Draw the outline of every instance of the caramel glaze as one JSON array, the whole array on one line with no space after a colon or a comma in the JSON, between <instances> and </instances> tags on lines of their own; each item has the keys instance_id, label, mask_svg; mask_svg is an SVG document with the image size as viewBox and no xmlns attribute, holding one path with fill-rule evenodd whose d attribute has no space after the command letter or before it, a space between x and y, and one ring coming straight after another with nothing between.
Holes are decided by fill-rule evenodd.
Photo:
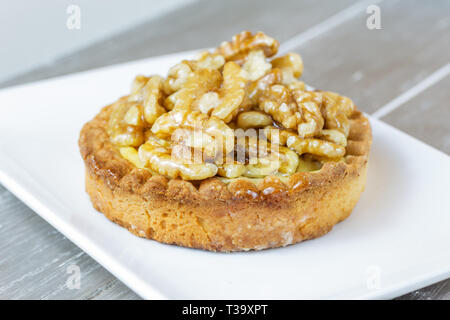
<instances>
[{"instance_id":1,"label":"caramel glaze","mask_svg":"<svg viewBox=\"0 0 450 320\"><path fill-rule=\"evenodd\" d=\"M294 176L290 177L289 186L282 182L280 178L276 176L266 176L259 185L259 188L252 182L245 179L237 179L234 183L230 185L229 189L234 198L243 198L251 200L265 199L266 198L278 195L298 193L311 185L307 173L296 173Z\"/></svg>"}]
</instances>

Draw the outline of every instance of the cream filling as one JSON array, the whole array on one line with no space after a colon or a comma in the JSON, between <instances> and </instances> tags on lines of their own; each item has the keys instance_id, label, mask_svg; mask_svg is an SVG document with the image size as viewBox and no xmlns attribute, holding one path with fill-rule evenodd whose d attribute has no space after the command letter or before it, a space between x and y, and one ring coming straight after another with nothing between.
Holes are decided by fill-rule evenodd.
<instances>
[{"instance_id":1,"label":"cream filling","mask_svg":"<svg viewBox=\"0 0 450 320\"><path fill-rule=\"evenodd\" d=\"M119 151L122 157L131 162L136 168L148 170L153 175L159 175L158 173L150 169L145 167L140 160L138 155L138 151L133 147L120 147ZM307 159L300 157L296 172L316 172L320 170L323 164L317 160ZM237 179L244 179L251 182L255 184L261 183L264 179L264 177L259 178L245 177L243 176L235 178L229 178L218 176L216 176L219 180L226 184L227 184ZM270 175L278 178L284 183L288 183L290 175L283 174L283 173L278 172Z\"/></svg>"}]
</instances>

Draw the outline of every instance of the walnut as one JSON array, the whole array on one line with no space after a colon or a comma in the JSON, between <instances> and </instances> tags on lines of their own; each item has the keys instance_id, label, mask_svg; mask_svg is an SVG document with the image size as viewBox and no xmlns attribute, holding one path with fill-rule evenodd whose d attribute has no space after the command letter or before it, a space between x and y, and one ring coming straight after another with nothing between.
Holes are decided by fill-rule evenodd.
<instances>
[{"instance_id":1,"label":"walnut","mask_svg":"<svg viewBox=\"0 0 450 320\"><path fill-rule=\"evenodd\" d=\"M241 62L245 61L247 56L250 51L258 50L262 50L266 57L270 57L276 54L279 47L279 43L274 39L268 36L261 32L257 32L254 36L250 31L244 31L232 37L232 41L228 42L224 42L216 49L216 53L223 55L227 61L234 61Z\"/></svg>"}]
</instances>

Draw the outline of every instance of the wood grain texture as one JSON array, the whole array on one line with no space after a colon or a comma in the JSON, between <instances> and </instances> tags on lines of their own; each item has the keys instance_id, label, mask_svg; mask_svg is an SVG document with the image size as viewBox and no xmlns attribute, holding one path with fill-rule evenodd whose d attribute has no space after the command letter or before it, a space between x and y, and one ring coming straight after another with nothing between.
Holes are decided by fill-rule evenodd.
<instances>
[{"instance_id":1,"label":"wood grain texture","mask_svg":"<svg viewBox=\"0 0 450 320\"><path fill-rule=\"evenodd\" d=\"M433 285L414 291L406 295L397 298L397 300L434 300L438 299L441 300L450 300L450 280L446 280L437 283Z\"/></svg>"},{"instance_id":2,"label":"wood grain texture","mask_svg":"<svg viewBox=\"0 0 450 320\"><path fill-rule=\"evenodd\" d=\"M450 76L448 76L435 85L421 93L412 100L404 104L380 119L398 128L419 139L450 155Z\"/></svg>"},{"instance_id":3,"label":"wood grain texture","mask_svg":"<svg viewBox=\"0 0 450 320\"><path fill-rule=\"evenodd\" d=\"M305 65L304 80L316 88L339 92L352 98L359 108L369 113L373 112L419 82L450 61L450 1L441 0L431 1L422 1L418 0L408 1L391 0L380 2L382 30L369 30L366 26L366 20L368 15L364 12L357 17L326 33L302 45L294 50L302 55Z\"/></svg>"},{"instance_id":4,"label":"wood grain texture","mask_svg":"<svg viewBox=\"0 0 450 320\"><path fill-rule=\"evenodd\" d=\"M139 297L86 254L4 188L0 184L0 299L101 299L105 298L132 299ZM71 274L67 274L67 268L72 265L79 266L81 273L80 289L69 289L66 282Z\"/></svg>"},{"instance_id":5,"label":"wood grain texture","mask_svg":"<svg viewBox=\"0 0 450 320\"><path fill-rule=\"evenodd\" d=\"M203 0L143 24L132 30L128 31L96 44L75 54L60 59L49 65L7 81L0 84L0 88L9 86L104 66L148 57L182 51L216 46L219 41L230 39L232 35L247 29L254 31L263 30L282 42L318 23L339 11L356 2L355 0L339 0L331 2L327 0L285 0L281 2L270 0L229 0L225 1L213 0Z\"/></svg>"},{"instance_id":6,"label":"wood grain texture","mask_svg":"<svg viewBox=\"0 0 450 320\"><path fill-rule=\"evenodd\" d=\"M351 96L364 111L373 112L449 61L449 50L450 2L441 0L431 2L406 0L400 1L389 0L381 3L382 12L382 30L369 31L365 25L367 16L364 12L295 49L303 56L306 65L305 80L317 87L338 91ZM65 58L1 84L3 87L151 56L216 45L218 39L222 40L243 29L263 30L283 42L300 33L354 3L350 0L334 1L295 0L283 1L202 1L173 12ZM0 185L0 299L138 299L138 296ZM442 94L442 87L448 88L448 82L442 81L385 117L386 121L448 153L448 126L443 118L436 120L432 115L448 115L448 95ZM450 299L450 279L401 297L398 299ZM81 272L81 289L67 289L67 267L73 264L79 265Z\"/></svg>"}]
</instances>

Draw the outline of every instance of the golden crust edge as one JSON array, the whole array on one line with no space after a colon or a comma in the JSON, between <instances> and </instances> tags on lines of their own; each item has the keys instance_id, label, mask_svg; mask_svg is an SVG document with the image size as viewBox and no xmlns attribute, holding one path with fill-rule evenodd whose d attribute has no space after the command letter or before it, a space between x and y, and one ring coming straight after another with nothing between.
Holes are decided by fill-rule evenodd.
<instances>
[{"instance_id":1,"label":"golden crust edge","mask_svg":"<svg viewBox=\"0 0 450 320\"><path fill-rule=\"evenodd\" d=\"M225 184L215 177L201 182L196 186L188 181L151 175L147 170L138 169L121 157L117 150L110 142L105 130L111 106L107 106L81 130L79 142L80 150L86 166L86 189L96 209L102 212L111 220L125 227L136 235L167 243L215 251L237 251L278 247L318 237L329 231L333 225L347 217L351 212L365 186L368 156L372 139L370 125L367 119L358 110L351 118L351 129L345 162L327 163L319 172L299 173L291 176L288 183L281 183L277 193L265 194L264 183L257 185L250 182ZM135 199L133 206L122 208L117 203L129 203L131 198ZM244 225L257 226L258 231L242 230ZM173 228L168 232L163 230L160 224ZM178 212L175 219L171 219L174 211ZM184 225L180 230L180 220ZM302 219L308 223L299 223Z\"/></svg>"}]
</instances>

